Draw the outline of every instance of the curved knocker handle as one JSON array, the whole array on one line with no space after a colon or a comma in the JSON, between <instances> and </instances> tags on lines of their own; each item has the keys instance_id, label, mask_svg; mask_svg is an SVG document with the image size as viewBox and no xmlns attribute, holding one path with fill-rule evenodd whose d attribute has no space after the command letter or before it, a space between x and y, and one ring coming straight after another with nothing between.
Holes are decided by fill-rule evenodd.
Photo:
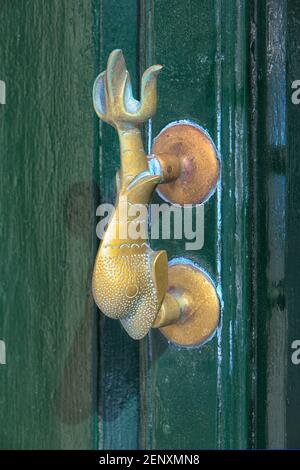
<instances>
[{"instance_id":1,"label":"curved knocker handle","mask_svg":"<svg viewBox=\"0 0 300 470\"><path fill-rule=\"evenodd\" d=\"M158 65L152 66L144 72L141 83L141 102L133 99L130 79L121 50L115 50L109 56L107 69L96 78L93 91L93 99L95 110L99 117L116 128L119 137L121 168L117 175L117 187L118 191L114 214L111 218L97 254L93 275L93 296L100 310L110 318L119 319L127 332L134 339L142 339L151 328L160 327L167 337L178 344L187 345L199 344L209 338L216 328L219 320L220 302L212 281L201 269L186 262L175 262L169 267L166 251L154 252L149 245L148 234L148 207L154 190L160 184L160 193L166 200L180 204L202 202L212 193L217 183L219 174L219 163L214 146L207 134L198 126L184 122L168 126L158 137L154 145L155 154L147 157L144 151L140 128L141 124L155 114L157 103L157 76L162 67ZM205 158L196 146L200 139L204 146ZM183 146L196 145L193 154ZM195 152L203 156L195 159ZM178 141L185 144L176 148Z\"/></svg>"}]
</instances>

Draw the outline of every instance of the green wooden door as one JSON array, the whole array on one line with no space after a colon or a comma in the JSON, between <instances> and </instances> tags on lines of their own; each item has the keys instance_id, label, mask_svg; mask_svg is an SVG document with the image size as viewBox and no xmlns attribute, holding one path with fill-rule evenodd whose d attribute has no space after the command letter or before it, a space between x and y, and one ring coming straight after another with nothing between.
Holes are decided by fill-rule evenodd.
<instances>
[{"instance_id":1,"label":"green wooden door","mask_svg":"<svg viewBox=\"0 0 300 470\"><path fill-rule=\"evenodd\" d=\"M291 359L291 343L300 338L298 309L299 174L299 136L297 132L300 107L291 102L292 83L300 78L298 66L300 1L267 0L260 2L236 0L0 0L0 79L5 85L5 104L0 100L0 168L1 238L0 343L2 350L0 369L0 448L147 449L282 447L299 447L299 401L300 373ZM185 240L156 240L152 247L167 249L170 258L185 257L200 265L215 279L222 297L222 318L216 335L203 346L187 350L168 343L158 330L139 342L131 341L119 324L98 313L91 295L91 274L98 242L95 231L97 206L102 202L113 203L115 196L115 173L119 165L118 139L113 129L99 121L92 108L91 91L95 76L105 68L108 55L114 48L122 48L137 93L140 73L155 62L165 65L158 82L159 104L157 114L145 128L145 141L150 149L153 137L170 121L189 119L203 126L211 135L222 160L222 176L216 192L204 206L204 247L197 251L185 251Z\"/></svg>"}]
</instances>

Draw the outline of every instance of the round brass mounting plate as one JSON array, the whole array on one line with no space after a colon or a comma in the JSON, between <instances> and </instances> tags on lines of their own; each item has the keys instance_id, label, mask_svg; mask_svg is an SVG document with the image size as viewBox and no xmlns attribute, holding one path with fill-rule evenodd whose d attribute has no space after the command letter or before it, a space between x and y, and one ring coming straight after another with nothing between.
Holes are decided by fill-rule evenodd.
<instances>
[{"instance_id":1,"label":"round brass mounting plate","mask_svg":"<svg viewBox=\"0 0 300 470\"><path fill-rule=\"evenodd\" d=\"M170 124L163 129L155 139L153 144L152 153L156 155L163 154L171 154L177 156L181 161L181 175L174 181L169 183L161 184L157 187L158 194L165 200L174 204L182 205L187 204L200 204L204 202L211 196L215 189L218 181L220 169L220 163L218 158L216 149L211 139L208 135L200 126L186 121L179 121Z\"/></svg>"},{"instance_id":2,"label":"round brass mounting plate","mask_svg":"<svg viewBox=\"0 0 300 470\"><path fill-rule=\"evenodd\" d=\"M218 326L220 315L220 301L215 287L209 277L199 268L192 264L180 262L169 265L168 275L169 279L169 292L182 291L186 302L183 318L173 324L160 328L160 331L172 342L178 345L185 346L199 346L208 340L213 334Z\"/></svg>"}]
</instances>

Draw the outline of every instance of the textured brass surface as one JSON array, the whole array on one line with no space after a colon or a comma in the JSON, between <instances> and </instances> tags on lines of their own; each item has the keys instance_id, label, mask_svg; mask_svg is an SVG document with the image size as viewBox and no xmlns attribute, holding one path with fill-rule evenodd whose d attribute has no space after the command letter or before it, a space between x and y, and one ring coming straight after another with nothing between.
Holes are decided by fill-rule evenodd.
<instances>
[{"instance_id":1,"label":"textured brass surface","mask_svg":"<svg viewBox=\"0 0 300 470\"><path fill-rule=\"evenodd\" d=\"M188 122L180 121L177 123L173 123L164 128L156 138L153 145L152 152L159 160L160 154L171 154L179 160L181 169L178 178L168 183L160 184L157 189L162 198L170 202L181 205L188 204L199 204L208 199L216 187L219 177L220 165L216 150L214 145L207 133L200 127Z\"/></svg>"},{"instance_id":2,"label":"textured brass surface","mask_svg":"<svg viewBox=\"0 0 300 470\"><path fill-rule=\"evenodd\" d=\"M127 228L134 218L129 216L130 207L134 204L148 204L154 189L161 179L159 175L154 175L149 172L147 158L143 147L140 129L140 124L148 119L155 113L157 100L156 87L156 79L161 66L155 65L146 70L142 77L141 88L141 102L136 101L132 96L130 79L121 50L115 50L110 54L106 71L101 73L96 79L93 92L94 107L99 117L116 128L119 136L121 152L121 169L117 178L119 190L116 203L116 210L109 224L97 254L93 275L93 293L95 301L102 312L112 318L119 319L130 336L138 340L148 333L159 310L167 289L168 275L167 254L163 251L155 252L149 247L148 240L147 215L140 217L140 225L144 231L138 239L132 239L129 230L126 237L122 236L122 228Z\"/></svg>"},{"instance_id":3,"label":"textured brass surface","mask_svg":"<svg viewBox=\"0 0 300 470\"><path fill-rule=\"evenodd\" d=\"M167 292L164 298L164 301L152 326L152 328L159 328L163 326L169 325L178 321L181 315L181 307L175 296Z\"/></svg>"},{"instance_id":4,"label":"textured brass surface","mask_svg":"<svg viewBox=\"0 0 300 470\"><path fill-rule=\"evenodd\" d=\"M204 132L191 124L172 125L165 129L155 141L154 149L158 154L147 157L143 147L140 128L141 123L150 118L156 112L156 79L161 66L153 66L146 70L142 78L140 103L133 98L128 71L121 50L115 50L110 54L106 70L97 77L93 91L93 99L95 110L100 118L116 128L120 142L121 168L117 175L117 197L114 213L109 223L96 257L92 283L94 299L101 311L110 318L119 319L127 332L134 339L142 339L152 327L161 329L170 340L182 345L194 345L204 342L217 326L219 315L219 301L213 285L201 270L182 264L169 267L170 281L168 290L168 262L166 251L153 252L148 243L148 212L144 210L136 221L137 212L131 213L132 206L137 205L146 209L154 190L161 181L169 182L162 186L170 199L176 196L178 204L202 202L215 187L219 172L219 163L212 143ZM138 229L138 237L132 235L129 228L133 222Z\"/></svg>"},{"instance_id":5,"label":"textured brass surface","mask_svg":"<svg viewBox=\"0 0 300 470\"><path fill-rule=\"evenodd\" d=\"M168 291L174 297L178 291L178 299L181 305L181 314L180 318L177 322L161 328L160 331L171 341L182 346L196 346L202 344L210 338L218 326L220 314L220 301L214 285L207 275L200 269L191 264L178 263L169 267L169 286Z\"/></svg>"}]
</instances>

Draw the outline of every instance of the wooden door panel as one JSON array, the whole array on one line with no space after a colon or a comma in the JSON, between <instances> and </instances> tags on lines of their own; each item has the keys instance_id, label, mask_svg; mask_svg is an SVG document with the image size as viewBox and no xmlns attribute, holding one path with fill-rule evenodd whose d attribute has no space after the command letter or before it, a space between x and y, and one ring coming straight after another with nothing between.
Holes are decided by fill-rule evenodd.
<instances>
[{"instance_id":1,"label":"wooden door panel","mask_svg":"<svg viewBox=\"0 0 300 470\"><path fill-rule=\"evenodd\" d=\"M0 206L1 220L0 339L6 345L6 364L0 364L0 448L198 449L202 448L299 447L299 371L290 359L292 341L300 340L298 306L299 174L299 108L290 100L292 82L299 79L299 1L189 0L2 0L0 12L0 79L6 84L6 104L0 104ZM186 349L171 344L156 330L139 343L130 339L120 325L98 313L91 295L91 274L98 242L96 235L96 206L115 202L115 173L119 166L119 143L115 130L99 121L92 107L92 88L95 77L105 68L109 53L116 48L122 48L138 98L140 76L147 66L160 62L164 67L158 78L159 105L156 116L144 127L145 146L150 152L153 139L166 124L180 119L190 120L204 127L213 139L222 162L221 179L216 192L204 205L204 246L199 250L186 250L186 240L152 240L153 249L166 249L170 259L185 257L205 269L215 281L222 301L222 315L217 334L202 347ZM155 194L153 202L160 203L161 199Z\"/></svg>"},{"instance_id":2,"label":"wooden door panel","mask_svg":"<svg viewBox=\"0 0 300 470\"><path fill-rule=\"evenodd\" d=\"M254 289L251 297L257 342L256 349L256 360L253 367L256 372L256 386L255 390L256 404L256 445L263 448L300 448L299 418L299 392L300 382L299 365L292 363L292 343L300 338L299 311L299 155L299 105L292 102L292 83L300 77L299 58L299 31L300 1L289 1L269 0L258 4L253 13L255 20L253 79L254 101L252 107L256 110L252 133L255 138L252 144L253 180L255 184L253 192L253 262L254 270L253 283Z\"/></svg>"},{"instance_id":3,"label":"wooden door panel","mask_svg":"<svg viewBox=\"0 0 300 470\"><path fill-rule=\"evenodd\" d=\"M6 104L1 106L1 168L0 172L1 228L1 254L0 337L6 342L6 365L0 365L0 413L1 419L0 448L92 448L95 444L95 428L97 424L96 395L96 313L90 290L95 244L92 236L95 218L95 184L93 173L95 143L95 118L91 103L91 90L95 74L95 62L93 1L19 1L1 1L0 18L1 78L6 84Z\"/></svg>"},{"instance_id":4,"label":"wooden door panel","mask_svg":"<svg viewBox=\"0 0 300 470\"><path fill-rule=\"evenodd\" d=\"M141 445L150 448L190 448L247 447L249 443L248 424L249 401L247 372L249 320L247 295L248 277L247 241L248 237L247 198L248 179L247 114L247 51L248 45L247 24L247 11L243 2L205 2L172 0L168 2L160 1L142 1L143 42L141 48L142 64L160 63L165 66L159 78L159 104L157 115L153 118L148 138L153 137L169 122L181 119L191 120L203 126L211 135L218 149L222 162L222 180L217 191L205 205L205 244L200 251L185 251L185 240L155 242L155 248L165 248L171 258L186 257L202 266L216 281L221 293L223 308L221 324L216 336L205 345L192 349L183 349L167 343L159 332L152 332L141 346L142 362L142 380L146 382L141 394L142 436Z\"/></svg>"}]
</instances>

